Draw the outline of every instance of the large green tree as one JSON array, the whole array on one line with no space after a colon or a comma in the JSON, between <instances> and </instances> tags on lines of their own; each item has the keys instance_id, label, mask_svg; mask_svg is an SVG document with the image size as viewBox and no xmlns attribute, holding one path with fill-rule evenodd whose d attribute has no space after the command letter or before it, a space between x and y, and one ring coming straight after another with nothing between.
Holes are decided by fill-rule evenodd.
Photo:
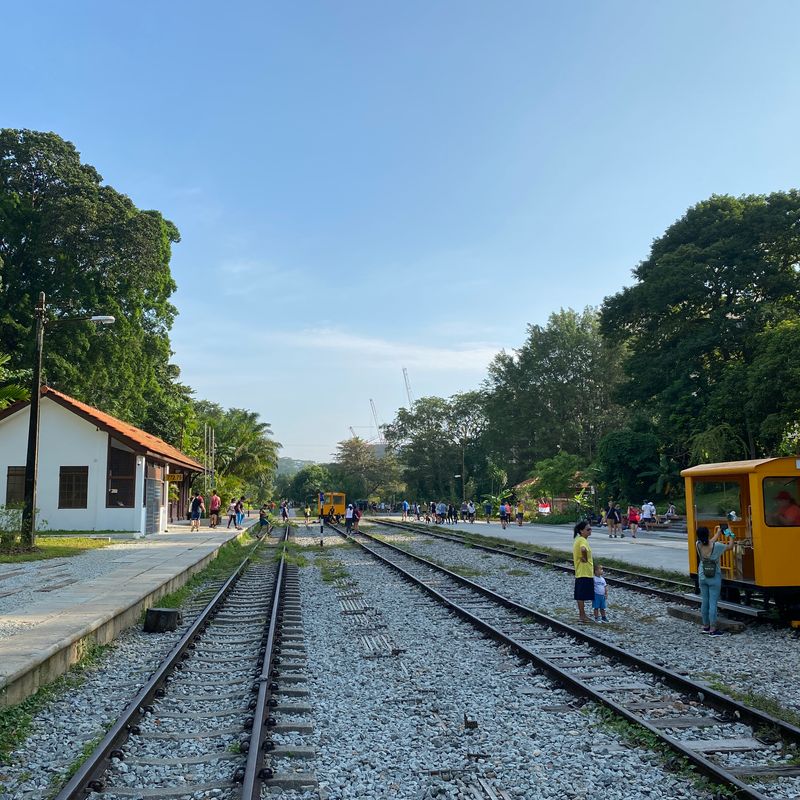
<instances>
[{"instance_id":1,"label":"large green tree","mask_svg":"<svg viewBox=\"0 0 800 800\"><path fill-rule=\"evenodd\" d=\"M777 392L771 405L762 394L756 402L747 402L754 359L760 354L773 371L771 382L780 382L795 358L784 348L765 343L763 333L785 320L795 319L800 308L800 193L794 190L766 195L714 196L694 206L653 243L649 257L633 270L636 283L606 300L602 309L602 329L608 340L626 344L626 381L619 395L648 412L660 439L685 463L691 451L700 452L697 441L729 442L718 456L733 458L741 457L740 441L745 443L745 452L754 456L771 448L782 422L771 417L781 396ZM785 333L777 326L775 338ZM721 438L720 424L727 426Z\"/></svg>"},{"instance_id":2,"label":"large green tree","mask_svg":"<svg viewBox=\"0 0 800 800\"><path fill-rule=\"evenodd\" d=\"M489 367L486 408L488 417L487 442L495 460L506 467L512 484L524 478L533 463L556 455L560 450L578 455L587 462L593 459L601 437L619 425L623 415L621 407L614 402L613 394L620 377L621 354L618 346L601 336L597 312L588 307L582 312L567 309L551 314L546 325L529 325L527 339L520 348L510 353L504 351L497 355Z\"/></svg>"},{"instance_id":3,"label":"large green tree","mask_svg":"<svg viewBox=\"0 0 800 800\"><path fill-rule=\"evenodd\" d=\"M220 405L207 401L199 401L194 404L194 416L189 450L198 457L202 455L204 425L213 428L216 442L215 468L220 474L230 477L235 477L251 488L260 499L264 498L277 470L279 444L273 439L270 424L261 420L259 413L239 408L223 409Z\"/></svg>"},{"instance_id":4,"label":"large green tree","mask_svg":"<svg viewBox=\"0 0 800 800\"><path fill-rule=\"evenodd\" d=\"M53 325L46 331L44 373L47 383L175 443L180 435L189 400L189 390L177 381L178 369L169 364L171 353L168 335L176 312L169 299L175 288L169 265L172 244L180 240L177 228L156 211L140 211L125 195L104 183L95 168L82 162L74 146L53 133L8 129L0 129L0 349L10 354L12 369L29 368L33 361L33 311L40 291L45 291L51 318L100 314L116 316L116 324L98 332L86 323Z\"/></svg>"},{"instance_id":5,"label":"large green tree","mask_svg":"<svg viewBox=\"0 0 800 800\"><path fill-rule=\"evenodd\" d=\"M403 474L411 497L421 501L443 499L460 499L462 493L471 496L481 491L489 492L488 463L482 441L487 422L484 393L475 391L457 394L450 398L426 397L416 401L411 410L400 408L395 419L386 429L386 438L403 466Z\"/></svg>"},{"instance_id":6,"label":"large green tree","mask_svg":"<svg viewBox=\"0 0 800 800\"><path fill-rule=\"evenodd\" d=\"M344 492L349 500L368 499L375 496L385 498L400 490L400 468L395 457L390 453L379 456L374 447L357 436L338 443L333 464L327 465L332 485L328 490Z\"/></svg>"}]
</instances>

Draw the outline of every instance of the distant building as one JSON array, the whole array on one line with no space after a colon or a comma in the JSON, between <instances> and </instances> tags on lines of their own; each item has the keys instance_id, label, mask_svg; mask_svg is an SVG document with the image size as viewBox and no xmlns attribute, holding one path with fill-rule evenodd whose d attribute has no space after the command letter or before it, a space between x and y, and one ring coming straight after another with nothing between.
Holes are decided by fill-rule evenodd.
<instances>
[{"instance_id":1,"label":"distant building","mask_svg":"<svg viewBox=\"0 0 800 800\"><path fill-rule=\"evenodd\" d=\"M185 517L190 486L194 476L204 470L201 464L160 439L45 385L41 390L37 495L37 523L51 530L100 530L125 531L143 535L166 530L168 519L168 483L179 486L179 495L172 512L179 517ZM13 404L0 412L0 506L20 506L24 498L24 481L29 419L29 402Z\"/></svg>"}]
</instances>

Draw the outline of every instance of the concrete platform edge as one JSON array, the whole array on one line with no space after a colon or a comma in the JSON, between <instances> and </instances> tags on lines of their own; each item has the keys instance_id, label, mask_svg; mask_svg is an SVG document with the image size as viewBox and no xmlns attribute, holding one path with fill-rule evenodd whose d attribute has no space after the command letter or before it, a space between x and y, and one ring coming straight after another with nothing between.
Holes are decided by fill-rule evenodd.
<instances>
[{"instance_id":1,"label":"concrete platform edge","mask_svg":"<svg viewBox=\"0 0 800 800\"><path fill-rule=\"evenodd\" d=\"M77 632L55 643L39 658L32 660L23 668L0 680L0 708L12 706L22 701L42 687L64 674L81 659L90 644L105 644L114 640L121 632L137 623L142 612L156 603L159 599L183 586L192 576L203 569L216 558L221 548L230 542L242 539L247 532L246 528L208 553L192 565L154 589L145 593L132 604L105 614Z\"/></svg>"}]
</instances>

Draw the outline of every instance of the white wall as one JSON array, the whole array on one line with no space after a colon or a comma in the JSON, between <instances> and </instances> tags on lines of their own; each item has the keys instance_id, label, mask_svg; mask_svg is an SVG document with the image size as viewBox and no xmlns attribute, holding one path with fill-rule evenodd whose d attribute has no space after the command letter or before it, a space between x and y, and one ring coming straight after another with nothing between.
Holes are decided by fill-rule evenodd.
<instances>
[{"instance_id":1,"label":"white wall","mask_svg":"<svg viewBox=\"0 0 800 800\"><path fill-rule=\"evenodd\" d=\"M106 508L106 489L108 434L45 396L40 405L39 463L37 490L38 524L53 530L87 530L144 531L142 500L143 492L144 458L137 456L136 483L134 494L135 508ZM7 466L24 466L26 461L29 407L0 421L0 505L5 503ZM87 509L58 509L59 470L61 466L88 466Z\"/></svg>"}]
</instances>

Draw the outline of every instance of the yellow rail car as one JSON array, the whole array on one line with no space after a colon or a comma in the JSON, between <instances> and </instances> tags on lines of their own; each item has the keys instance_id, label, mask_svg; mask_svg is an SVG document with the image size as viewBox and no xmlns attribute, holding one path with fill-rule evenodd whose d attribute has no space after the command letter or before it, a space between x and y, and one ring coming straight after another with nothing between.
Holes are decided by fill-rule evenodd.
<instances>
[{"instance_id":1,"label":"yellow rail car","mask_svg":"<svg viewBox=\"0 0 800 800\"><path fill-rule=\"evenodd\" d=\"M784 611L800 602L800 560L796 557L800 549L800 458L782 457L700 465L681 471L685 479L688 532L688 553L690 573L696 576L698 569L695 531L698 526L707 526L712 534L716 526L726 522L733 534L737 546L723 554L720 561L723 580L723 598L731 600L749 602L754 595L759 595L767 602L772 601Z\"/></svg>"},{"instance_id":2,"label":"yellow rail car","mask_svg":"<svg viewBox=\"0 0 800 800\"><path fill-rule=\"evenodd\" d=\"M320 492L318 496L318 515L322 517L330 515L331 513L335 516L344 516L345 512L345 494L338 492Z\"/></svg>"}]
</instances>

